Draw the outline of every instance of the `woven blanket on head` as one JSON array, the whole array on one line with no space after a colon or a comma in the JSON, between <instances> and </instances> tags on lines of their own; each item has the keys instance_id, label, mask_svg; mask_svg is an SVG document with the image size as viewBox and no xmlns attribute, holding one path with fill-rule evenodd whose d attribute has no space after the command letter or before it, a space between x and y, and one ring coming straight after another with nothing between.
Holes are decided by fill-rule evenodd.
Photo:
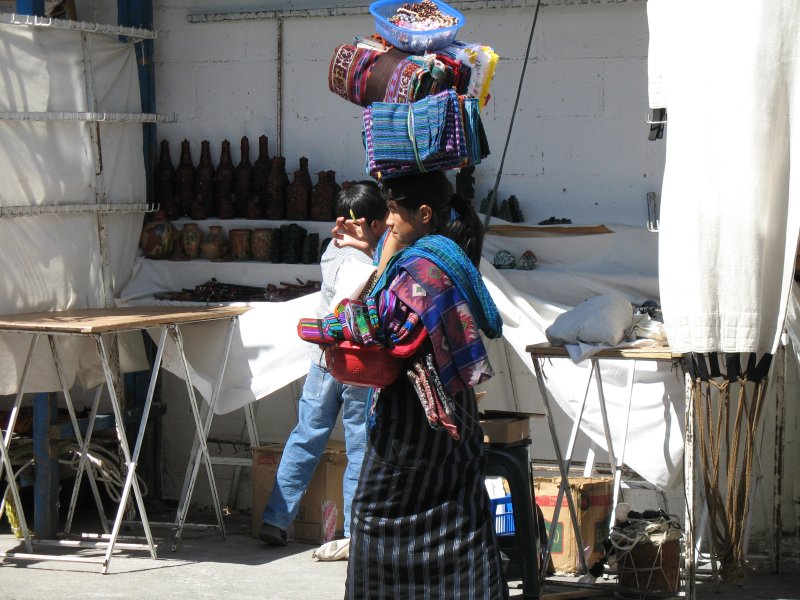
<instances>
[{"instance_id":1,"label":"woven blanket on head","mask_svg":"<svg viewBox=\"0 0 800 600\"><path fill-rule=\"evenodd\" d=\"M360 106L366 106L376 101L408 103L429 94L434 83L429 69L409 59L410 55L394 49L385 52L343 44L335 49L330 63L328 77L330 90L343 98Z\"/></svg>"}]
</instances>

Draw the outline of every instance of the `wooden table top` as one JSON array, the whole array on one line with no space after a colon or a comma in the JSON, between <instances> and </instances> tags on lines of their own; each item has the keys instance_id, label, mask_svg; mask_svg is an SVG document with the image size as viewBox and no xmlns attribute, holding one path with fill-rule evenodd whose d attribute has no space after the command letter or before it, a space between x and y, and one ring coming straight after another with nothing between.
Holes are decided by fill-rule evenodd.
<instances>
[{"instance_id":1,"label":"wooden table top","mask_svg":"<svg viewBox=\"0 0 800 600\"><path fill-rule=\"evenodd\" d=\"M28 313L9 315L0 315L0 332L7 331L38 333L87 334L109 333L147 328L173 324L180 324L229 318L243 314L251 308L246 306L171 307L133 307L73 309L59 311Z\"/></svg>"},{"instance_id":2,"label":"wooden table top","mask_svg":"<svg viewBox=\"0 0 800 600\"><path fill-rule=\"evenodd\" d=\"M678 360L684 357L682 353L672 351L669 347L631 347L627 348L618 348L602 350L588 358L643 360L658 360L669 361ZM540 343L527 346L525 350L535 358L545 358L570 357L564 346L554 346L548 343Z\"/></svg>"}]
</instances>

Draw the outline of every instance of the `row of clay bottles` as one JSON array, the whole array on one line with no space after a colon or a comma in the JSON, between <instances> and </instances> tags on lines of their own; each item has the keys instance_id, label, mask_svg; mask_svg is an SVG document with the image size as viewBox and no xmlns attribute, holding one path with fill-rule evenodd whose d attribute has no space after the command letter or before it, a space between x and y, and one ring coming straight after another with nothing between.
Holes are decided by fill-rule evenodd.
<instances>
[{"instance_id":1,"label":"row of clay bottles","mask_svg":"<svg viewBox=\"0 0 800 600\"><path fill-rule=\"evenodd\" d=\"M241 139L240 163L234 167L228 139L222 142L219 164L215 169L210 157L210 141L202 140L199 164L195 167L192 161L189 140L182 141L180 159L177 169L172 165L168 140L161 140L159 160L155 172L155 200L171 221L187 216L193 220L202 220L214 217L221 219L243 218L247 219L331 221L335 219L336 197L341 188L336 184L334 171L319 171L317 184L313 185L308 168L308 158L301 157L291 182L287 174L285 157L268 157L268 137L262 134L259 138L259 152L255 163L250 163L250 144L246 136Z\"/></svg>"}]
</instances>

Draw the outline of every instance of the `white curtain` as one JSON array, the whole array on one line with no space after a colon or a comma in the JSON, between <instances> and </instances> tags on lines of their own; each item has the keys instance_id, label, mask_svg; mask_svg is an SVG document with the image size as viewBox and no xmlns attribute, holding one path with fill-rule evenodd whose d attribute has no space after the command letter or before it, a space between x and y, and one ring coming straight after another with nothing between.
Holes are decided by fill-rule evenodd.
<instances>
[{"instance_id":1,"label":"white curtain","mask_svg":"<svg viewBox=\"0 0 800 600\"><path fill-rule=\"evenodd\" d=\"M666 106L668 114L666 137L667 150L660 219L659 280L663 312L671 347L677 351L774 352L783 326L793 273L793 263L800 225L800 152L800 3L793 0L728 1L648 0L651 62L649 66L651 105Z\"/></svg>"},{"instance_id":2,"label":"white curtain","mask_svg":"<svg viewBox=\"0 0 800 600\"><path fill-rule=\"evenodd\" d=\"M17 313L104 306L97 218L93 214L14 217L0 219L0 251L3 257L3 268L0 272L0 313ZM75 122L0 121L0 206L39 206L96 202L95 151L89 133L94 124ZM88 105L80 32L39 29L0 25L0 112L85 112L96 110ZM146 193L141 124L101 123L99 131L107 203L146 202ZM89 37L94 67L94 91L98 112L141 112L134 45L99 35ZM110 248L108 257L115 290L121 290L130 277L141 229L142 214L111 214L108 220ZM91 340L61 339L62 353L70 383L77 375L86 386L99 384L102 376ZM0 395L15 393L31 336L17 334L0 335ZM47 345L40 345L27 392L60 390ZM120 351L123 371L147 368L140 352L123 343Z\"/></svg>"}]
</instances>

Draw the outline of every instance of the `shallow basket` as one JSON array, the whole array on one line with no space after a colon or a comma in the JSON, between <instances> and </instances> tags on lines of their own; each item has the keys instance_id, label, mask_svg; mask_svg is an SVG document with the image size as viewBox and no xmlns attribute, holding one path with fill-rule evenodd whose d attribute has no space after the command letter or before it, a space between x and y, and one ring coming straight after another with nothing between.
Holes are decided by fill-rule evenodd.
<instances>
[{"instance_id":1,"label":"shallow basket","mask_svg":"<svg viewBox=\"0 0 800 600\"><path fill-rule=\"evenodd\" d=\"M418 54L443 48L452 43L458 30L464 25L466 20L462 13L444 3L437 0L431 0L443 14L457 18L457 24L449 27L426 31L419 31L399 27L390 22L388 18L394 15L399 7L408 2L401 0L377 0L370 5L369 9L374 18L377 33L387 41L400 50L414 54Z\"/></svg>"},{"instance_id":2,"label":"shallow basket","mask_svg":"<svg viewBox=\"0 0 800 600\"><path fill-rule=\"evenodd\" d=\"M495 531L497 535L515 535L515 527L513 515L513 508L511 496L507 495L502 497L490 499L491 503L491 510L495 520Z\"/></svg>"}]
</instances>

